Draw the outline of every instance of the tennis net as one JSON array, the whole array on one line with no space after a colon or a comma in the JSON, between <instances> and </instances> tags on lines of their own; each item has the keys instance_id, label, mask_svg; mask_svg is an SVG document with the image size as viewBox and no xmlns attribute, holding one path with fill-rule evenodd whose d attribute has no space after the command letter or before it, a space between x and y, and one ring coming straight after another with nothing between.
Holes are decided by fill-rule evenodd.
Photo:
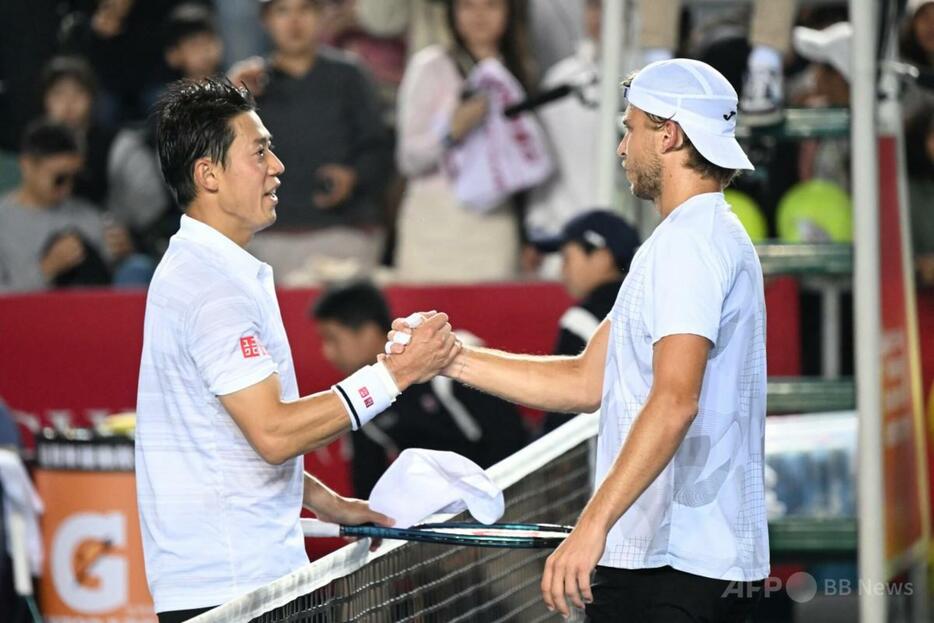
<instances>
[{"instance_id":1,"label":"tennis net","mask_svg":"<svg viewBox=\"0 0 934 623\"><path fill-rule=\"evenodd\" d=\"M426 623L474 623L560 621L560 616L546 611L539 588L543 565L551 550L474 548L424 543L386 541L377 552L368 552L368 540L347 546L275 582L232 601L195 619L197 623L248 621L255 623L332 623L350 621L365 623L413 622ZM595 414L580 416L486 471L503 490L506 504L503 521L573 524L589 497L592 489L593 444L599 420ZM459 520L464 517L434 516L429 521Z\"/></svg>"}]
</instances>

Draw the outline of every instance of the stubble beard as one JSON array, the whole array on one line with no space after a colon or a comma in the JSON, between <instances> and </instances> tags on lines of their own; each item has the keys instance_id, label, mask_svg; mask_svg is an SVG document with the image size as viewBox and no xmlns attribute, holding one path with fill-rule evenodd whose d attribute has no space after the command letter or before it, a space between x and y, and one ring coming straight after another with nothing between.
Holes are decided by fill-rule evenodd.
<instances>
[{"instance_id":1,"label":"stubble beard","mask_svg":"<svg viewBox=\"0 0 934 623\"><path fill-rule=\"evenodd\" d=\"M632 173L631 192L638 198L649 201L654 201L660 196L661 190L661 161L656 157L647 163L645 167L639 167L633 168Z\"/></svg>"}]
</instances>

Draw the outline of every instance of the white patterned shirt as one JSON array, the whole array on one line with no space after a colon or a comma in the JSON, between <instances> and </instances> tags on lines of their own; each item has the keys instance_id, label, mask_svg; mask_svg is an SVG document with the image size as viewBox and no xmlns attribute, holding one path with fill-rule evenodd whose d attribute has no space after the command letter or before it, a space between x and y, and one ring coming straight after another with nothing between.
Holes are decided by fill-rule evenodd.
<instances>
[{"instance_id":1,"label":"white patterned shirt","mask_svg":"<svg viewBox=\"0 0 934 623\"><path fill-rule=\"evenodd\" d=\"M661 339L672 334L694 334L707 338L711 343L697 414L672 461L611 529L600 565L628 569L669 566L691 574L724 580L753 581L769 575L769 552L764 490L764 434L766 398L765 313L763 278L758 258L750 239L720 192L693 196L670 213L638 250L610 315L611 333L606 364L597 457L596 482L598 486L609 472L635 420L645 404L653 383L653 346Z\"/></svg>"},{"instance_id":2,"label":"white patterned shirt","mask_svg":"<svg viewBox=\"0 0 934 623\"><path fill-rule=\"evenodd\" d=\"M201 222L183 215L180 228L156 270L148 292L138 393L136 443L136 482L147 577L157 612L215 606L274 580L308 563L299 521L302 498L302 461L299 456L276 466L265 462L253 448L217 397L237 392L279 373L283 401L299 398L292 358L273 285L272 270L222 234Z\"/></svg>"}]
</instances>

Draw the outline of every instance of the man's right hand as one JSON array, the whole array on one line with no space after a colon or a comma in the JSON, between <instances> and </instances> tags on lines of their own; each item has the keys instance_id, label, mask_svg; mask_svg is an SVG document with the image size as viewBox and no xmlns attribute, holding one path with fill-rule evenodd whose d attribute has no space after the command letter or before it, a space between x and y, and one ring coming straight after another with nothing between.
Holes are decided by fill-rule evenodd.
<instances>
[{"instance_id":1,"label":"man's right hand","mask_svg":"<svg viewBox=\"0 0 934 623\"><path fill-rule=\"evenodd\" d=\"M86 256L86 251L84 245L79 236L73 233L69 233L59 237L50 247L40 262L40 268L47 281L51 281L58 276L83 262Z\"/></svg>"},{"instance_id":2,"label":"man's right hand","mask_svg":"<svg viewBox=\"0 0 934 623\"><path fill-rule=\"evenodd\" d=\"M230 69L227 74L230 81L236 86L245 85L254 96L261 96L268 81L268 75L266 62L262 57L254 56L235 63Z\"/></svg>"},{"instance_id":3,"label":"man's right hand","mask_svg":"<svg viewBox=\"0 0 934 623\"><path fill-rule=\"evenodd\" d=\"M460 351L461 345L453 334L446 313L434 313L432 314L423 314L424 320L416 329L410 329L411 339L402 352L380 357L392 375L399 389L403 390L413 384L420 383L430 380L451 363Z\"/></svg>"}]
</instances>

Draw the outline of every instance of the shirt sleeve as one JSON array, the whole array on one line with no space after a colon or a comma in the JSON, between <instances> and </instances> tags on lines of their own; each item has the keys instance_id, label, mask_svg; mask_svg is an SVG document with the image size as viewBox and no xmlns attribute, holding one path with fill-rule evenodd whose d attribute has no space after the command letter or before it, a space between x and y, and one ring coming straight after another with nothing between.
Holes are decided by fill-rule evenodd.
<instances>
[{"instance_id":1,"label":"shirt sleeve","mask_svg":"<svg viewBox=\"0 0 934 623\"><path fill-rule=\"evenodd\" d=\"M231 293L206 300L193 311L188 328L188 347L202 380L213 394L221 396L233 393L262 381L278 369L260 338L260 311L255 302L245 295Z\"/></svg>"},{"instance_id":2,"label":"shirt sleeve","mask_svg":"<svg viewBox=\"0 0 934 623\"><path fill-rule=\"evenodd\" d=\"M440 166L444 150L443 140L447 132L451 117L458 104L461 85L456 77L451 74L443 52L436 48L428 48L418 53L411 59L403 77L397 100L397 137L396 158L399 169L405 176L415 176L425 174Z\"/></svg>"},{"instance_id":3,"label":"shirt sleeve","mask_svg":"<svg viewBox=\"0 0 934 623\"><path fill-rule=\"evenodd\" d=\"M709 241L688 231L673 230L656 239L651 277L651 297L648 324L653 345L666 336L677 334L694 334L708 339L713 345L717 344L722 308L726 293L726 272L718 261Z\"/></svg>"}]
</instances>

